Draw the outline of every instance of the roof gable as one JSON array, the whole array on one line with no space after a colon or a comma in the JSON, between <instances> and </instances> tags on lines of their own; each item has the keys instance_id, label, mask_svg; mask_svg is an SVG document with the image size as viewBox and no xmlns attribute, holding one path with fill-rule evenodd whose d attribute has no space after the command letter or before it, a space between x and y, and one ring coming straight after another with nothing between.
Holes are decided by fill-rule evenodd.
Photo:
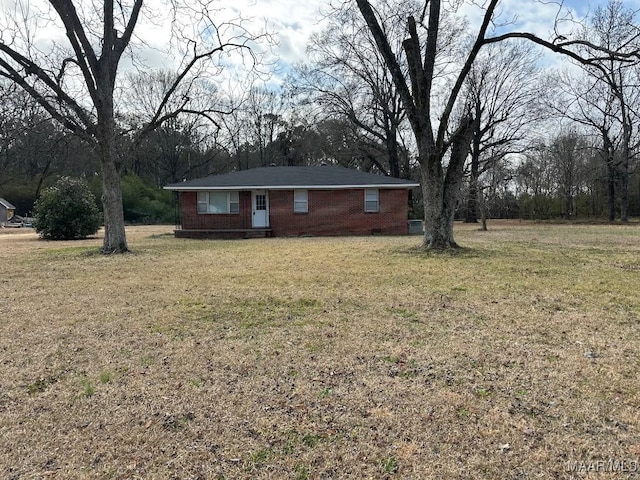
<instances>
[{"instance_id":1,"label":"roof gable","mask_svg":"<svg viewBox=\"0 0 640 480\"><path fill-rule=\"evenodd\" d=\"M3 198L0 197L0 205L4 206L6 209L10 210L14 210L17 208Z\"/></svg>"},{"instance_id":2,"label":"roof gable","mask_svg":"<svg viewBox=\"0 0 640 480\"><path fill-rule=\"evenodd\" d=\"M336 166L294 166L290 167L263 167L211 176L168 185L164 189L179 191L199 190L234 189L242 190L255 189L333 189L358 188L410 188L420 186L416 182L392 177L384 176Z\"/></svg>"}]
</instances>

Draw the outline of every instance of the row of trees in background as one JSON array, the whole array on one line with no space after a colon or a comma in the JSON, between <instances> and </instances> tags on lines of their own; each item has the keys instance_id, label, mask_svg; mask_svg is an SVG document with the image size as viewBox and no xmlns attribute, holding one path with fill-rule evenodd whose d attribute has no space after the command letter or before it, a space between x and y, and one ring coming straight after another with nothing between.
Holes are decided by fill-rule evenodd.
<instances>
[{"instance_id":1,"label":"row of trees in background","mask_svg":"<svg viewBox=\"0 0 640 480\"><path fill-rule=\"evenodd\" d=\"M454 197L441 212L443 200L427 199L427 205L441 205L430 216L455 214L471 223L488 217L551 218L605 217L611 220L640 214L640 179L638 165L640 95L639 32L634 13L617 0L596 9L591 17L565 31L556 23L556 37L547 42L523 33L489 37L484 30L471 38L465 21L433 0L427 3L379 1L374 11L366 0L358 0L333 11L323 31L313 36L308 48L308 62L293 69L284 85L260 84L231 96L206 81L206 74L190 78L190 88L182 87L181 72L161 71L128 75L127 111L113 110L115 143L109 154L123 180L124 215L128 221L169 221L173 215L170 196L161 186L186 179L267 165L310 165L326 162L431 183L423 192L442 196L450 179L455 192L457 179L433 176L430 172L459 170L464 198ZM43 188L61 174L86 178L99 199L103 194L105 159L99 148L87 149L82 129L64 127L47 106L23 88L0 78L0 179L0 193L26 215ZM532 47L532 41L572 58L571 67L545 67L541 52ZM413 216L424 216L422 191L411 198ZM491 14L499 2L493 1L485 11L485 30L496 18ZM94 120L86 118L85 133L94 128Z\"/></svg>"},{"instance_id":2,"label":"row of trees in background","mask_svg":"<svg viewBox=\"0 0 640 480\"><path fill-rule=\"evenodd\" d=\"M622 212L620 199L610 192L610 180L607 172L608 168L598 144L589 142L590 138L573 130L561 130L547 142L534 144L522 154L517 163L504 162L494 165L483 174L481 185L482 194L479 209L483 213L499 218L586 220L610 218L610 212ZM627 210L637 216L640 211L640 173L636 168L629 176L629 181L633 186ZM623 184L614 179L614 186ZM465 218L470 214L465 210Z\"/></svg>"}]
</instances>

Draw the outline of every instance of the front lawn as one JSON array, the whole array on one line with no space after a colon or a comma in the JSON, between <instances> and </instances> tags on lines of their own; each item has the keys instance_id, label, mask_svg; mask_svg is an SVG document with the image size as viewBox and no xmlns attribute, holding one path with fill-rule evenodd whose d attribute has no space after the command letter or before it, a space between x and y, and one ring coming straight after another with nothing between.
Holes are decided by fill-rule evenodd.
<instances>
[{"instance_id":1,"label":"front lawn","mask_svg":"<svg viewBox=\"0 0 640 480\"><path fill-rule=\"evenodd\" d=\"M640 435L640 227L636 225L551 225L495 221L487 232L459 225L456 240L467 248L455 253L425 254L416 249L420 237L279 238L232 241L173 239L170 227L137 227L127 230L131 254L105 257L97 254L101 238L70 242L45 242L30 234L0 235L0 478L116 478L193 479L456 478L491 479L550 478L626 478L639 473Z\"/></svg>"}]
</instances>

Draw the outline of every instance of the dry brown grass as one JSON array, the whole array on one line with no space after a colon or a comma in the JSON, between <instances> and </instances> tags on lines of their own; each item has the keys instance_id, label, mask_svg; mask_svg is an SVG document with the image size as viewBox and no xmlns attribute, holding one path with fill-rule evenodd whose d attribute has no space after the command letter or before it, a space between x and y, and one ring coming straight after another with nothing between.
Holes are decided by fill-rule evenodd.
<instances>
[{"instance_id":1,"label":"dry brown grass","mask_svg":"<svg viewBox=\"0 0 640 480\"><path fill-rule=\"evenodd\" d=\"M273 239L238 241L204 241L173 239L170 227L139 227L128 230L132 254L110 257L95 254L102 241L46 242L24 232L0 236L0 478L274 478L314 479L331 478L626 478L634 472L568 472L566 462L625 461L628 471L640 454L640 297L640 228L636 226L556 226L506 222L491 224L489 233L461 226L456 239L468 248L456 254L422 254L415 249L419 237Z\"/></svg>"}]
</instances>

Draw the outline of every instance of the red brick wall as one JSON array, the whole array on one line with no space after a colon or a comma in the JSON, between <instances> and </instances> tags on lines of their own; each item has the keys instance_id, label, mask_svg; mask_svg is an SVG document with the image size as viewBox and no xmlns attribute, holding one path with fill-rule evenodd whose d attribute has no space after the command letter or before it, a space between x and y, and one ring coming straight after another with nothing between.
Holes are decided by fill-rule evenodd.
<instances>
[{"instance_id":1,"label":"red brick wall","mask_svg":"<svg viewBox=\"0 0 640 480\"><path fill-rule=\"evenodd\" d=\"M407 199L408 193L406 189L379 189L379 213L364 213L364 189L351 189L349 190L308 190L308 213L293 213L293 191L269 191L270 213L270 224L273 236L328 235L369 235L374 233L385 234L408 234L407 220L408 216Z\"/></svg>"},{"instance_id":2,"label":"red brick wall","mask_svg":"<svg viewBox=\"0 0 640 480\"><path fill-rule=\"evenodd\" d=\"M197 192L181 192L181 220L182 228L186 230L190 229L201 230L232 229L248 229L252 227L251 218L251 192L239 192L239 207L240 213L236 214L199 214L197 211Z\"/></svg>"},{"instance_id":3,"label":"red brick wall","mask_svg":"<svg viewBox=\"0 0 640 480\"><path fill-rule=\"evenodd\" d=\"M269 190L269 217L272 236L337 235L408 234L407 220L408 216L407 199L408 193L407 189L379 189L379 213L364 213L364 189L339 190L308 190L308 213L293 213L293 190ZM240 214L197 214L197 192L181 192L182 228L186 230L247 229L252 228L251 192L240 192Z\"/></svg>"}]
</instances>

